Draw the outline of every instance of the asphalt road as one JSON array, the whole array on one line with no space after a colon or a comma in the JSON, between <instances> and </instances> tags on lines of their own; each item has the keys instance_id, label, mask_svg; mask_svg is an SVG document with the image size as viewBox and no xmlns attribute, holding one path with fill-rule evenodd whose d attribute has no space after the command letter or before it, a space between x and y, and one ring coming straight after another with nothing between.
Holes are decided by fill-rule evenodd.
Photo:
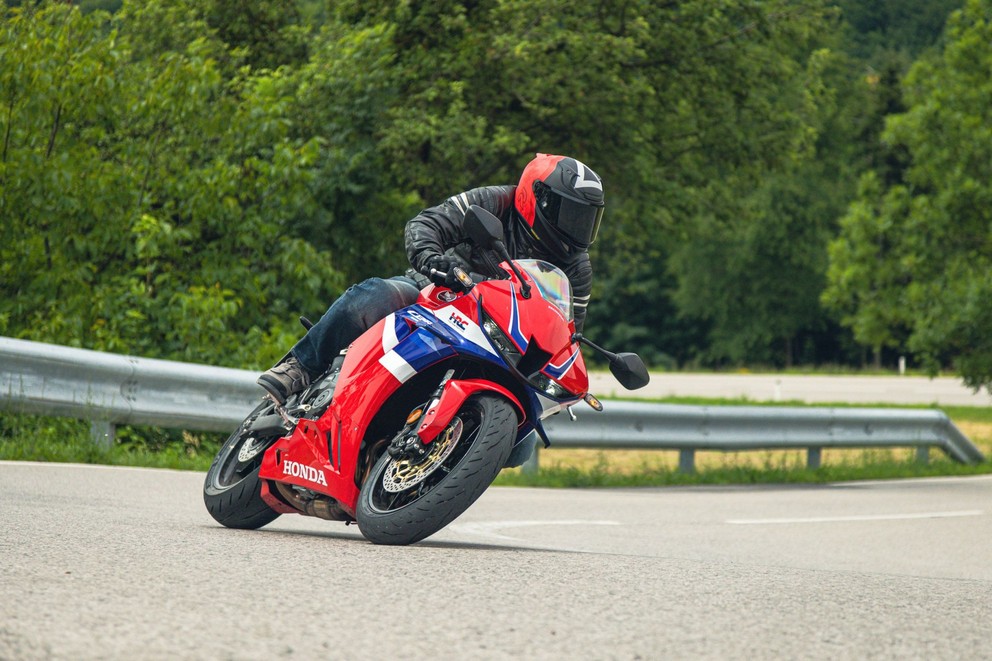
<instances>
[{"instance_id":1,"label":"asphalt road","mask_svg":"<svg viewBox=\"0 0 992 661\"><path fill-rule=\"evenodd\" d=\"M0 461L0 659L452 659L871 658L992 659L988 622L992 609L991 517L992 479L983 477L797 487L558 490L494 488L447 530L411 548L376 547L364 541L353 526L285 515L260 531L232 531L217 526L202 507L199 473Z\"/></svg>"}]
</instances>

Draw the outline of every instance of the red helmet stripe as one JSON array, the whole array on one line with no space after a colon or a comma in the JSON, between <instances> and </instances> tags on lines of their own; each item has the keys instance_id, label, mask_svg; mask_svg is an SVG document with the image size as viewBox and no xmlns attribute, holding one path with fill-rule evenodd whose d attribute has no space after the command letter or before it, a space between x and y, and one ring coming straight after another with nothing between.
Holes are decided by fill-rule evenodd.
<instances>
[{"instance_id":1,"label":"red helmet stripe","mask_svg":"<svg viewBox=\"0 0 992 661\"><path fill-rule=\"evenodd\" d=\"M533 185L535 181L544 181L554 170L558 163L564 160L565 156L538 153L534 159L530 161L523 171L515 193L515 205L517 210L532 229L535 221L535 199Z\"/></svg>"}]
</instances>

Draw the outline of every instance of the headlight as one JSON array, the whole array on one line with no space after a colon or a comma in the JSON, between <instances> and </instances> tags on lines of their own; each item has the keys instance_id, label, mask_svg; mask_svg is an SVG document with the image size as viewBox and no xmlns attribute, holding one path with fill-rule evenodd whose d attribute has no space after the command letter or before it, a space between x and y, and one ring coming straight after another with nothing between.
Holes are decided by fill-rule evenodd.
<instances>
[{"instance_id":1,"label":"headlight","mask_svg":"<svg viewBox=\"0 0 992 661\"><path fill-rule=\"evenodd\" d=\"M554 380L542 373L538 373L531 379L531 383L540 390L551 397L558 399L566 399L564 398L575 397Z\"/></svg>"},{"instance_id":2,"label":"headlight","mask_svg":"<svg viewBox=\"0 0 992 661\"><path fill-rule=\"evenodd\" d=\"M514 365L518 363L521 357L519 351L509 338L492 319L483 314L483 320L482 327L493 344L499 351L507 361Z\"/></svg>"},{"instance_id":3,"label":"headlight","mask_svg":"<svg viewBox=\"0 0 992 661\"><path fill-rule=\"evenodd\" d=\"M494 346L511 365L519 369L527 367L523 376L528 379L529 383L550 397L557 399L566 399L576 397L558 383L546 375L538 371L534 374L529 375L530 370L539 370L551 356L539 349L533 341L528 352L528 359L523 363L531 363L530 367L521 364L522 357L516 346L497 324L483 312L482 317L482 328Z\"/></svg>"}]
</instances>

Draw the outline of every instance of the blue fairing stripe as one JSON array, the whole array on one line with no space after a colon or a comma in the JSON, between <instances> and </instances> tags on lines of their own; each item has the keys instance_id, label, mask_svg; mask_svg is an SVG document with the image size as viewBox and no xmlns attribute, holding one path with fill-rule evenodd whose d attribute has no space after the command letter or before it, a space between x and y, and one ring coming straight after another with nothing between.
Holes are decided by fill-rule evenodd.
<instances>
[{"instance_id":1,"label":"blue fairing stripe","mask_svg":"<svg viewBox=\"0 0 992 661\"><path fill-rule=\"evenodd\" d=\"M392 348L392 353L418 371L440 360L459 354L504 365L503 359L489 346L481 347L439 320L432 311L414 305L396 313L397 321L392 327L396 329L396 335L405 338ZM404 319L416 326L416 330L412 330ZM403 329L400 324L408 328Z\"/></svg>"},{"instance_id":2,"label":"blue fairing stripe","mask_svg":"<svg viewBox=\"0 0 992 661\"><path fill-rule=\"evenodd\" d=\"M388 353L392 349L412 332L412 327L400 313L392 313L386 317L382 338L382 346L384 353Z\"/></svg>"},{"instance_id":3,"label":"blue fairing stripe","mask_svg":"<svg viewBox=\"0 0 992 661\"><path fill-rule=\"evenodd\" d=\"M452 356L456 353L454 348L428 332L419 330L408 337L395 348L394 352L407 363L417 372L445 358Z\"/></svg>"},{"instance_id":4,"label":"blue fairing stripe","mask_svg":"<svg viewBox=\"0 0 992 661\"><path fill-rule=\"evenodd\" d=\"M562 364L563 365L557 366L549 363L545 368L545 372L550 376L557 379L562 377L566 373L567 373L579 355L579 351L577 351Z\"/></svg>"},{"instance_id":5,"label":"blue fairing stripe","mask_svg":"<svg viewBox=\"0 0 992 661\"><path fill-rule=\"evenodd\" d=\"M511 315L509 329L511 339L515 342L522 353L526 352L528 346L528 342L521 331L516 296L512 283L510 286L511 310Z\"/></svg>"}]
</instances>

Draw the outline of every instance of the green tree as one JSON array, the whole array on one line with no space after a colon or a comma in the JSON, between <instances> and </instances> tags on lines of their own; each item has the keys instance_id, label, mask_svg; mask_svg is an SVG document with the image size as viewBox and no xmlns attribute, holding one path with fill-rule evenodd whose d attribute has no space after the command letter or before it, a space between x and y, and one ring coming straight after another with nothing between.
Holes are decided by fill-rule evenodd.
<instances>
[{"instance_id":1,"label":"green tree","mask_svg":"<svg viewBox=\"0 0 992 661\"><path fill-rule=\"evenodd\" d=\"M911 0L898 3L839 2L841 22L829 24L809 45L819 47L807 61L813 70L799 83L810 97L809 129L817 136L791 163L763 175L751 194L735 195L714 205L718 211L696 225L697 231L675 251L674 267L681 275L677 298L681 312L710 321L709 345L700 354L709 361L738 363L759 362L789 366L802 353L803 359L856 361L857 351L843 336L825 343L824 333L844 335L834 320L835 313L817 300L826 283L827 244L838 232L838 220L857 191L857 178L867 169L873 169L886 184L900 182L907 163L905 147L880 141L886 115L903 111L901 80L914 57L936 41L953 2L928 3ZM897 346L898 337L872 338L876 361L880 361L882 348ZM802 61L802 50L791 59ZM811 341L821 345L809 351Z\"/></svg>"},{"instance_id":2,"label":"green tree","mask_svg":"<svg viewBox=\"0 0 992 661\"><path fill-rule=\"evenodd\" d=\"M859 0L837 0L837 4L842 11L848 29L845 34L844 48L847 53L856 59L880 70L877 65L879 58L886 59L892 52L901 52L913 59L921 52L931 46L942 32L948 15L962 6L964 0L876 0L870 3Z\"/></svg>"},{"instance_id":3,"label":"green tree","mask_svg":"<svg viewBox=\"0 0 992 661\"><path fill-rule=\"evenodd\" d=\"M298 217L291 227L293 234L334 255L336 265L353 281L373 275L392 275L406 269L402 236L404 223L425 205L416 193L396 181L388 152L382 146L384 132L389 129L391 109L398 103L398 74L395 68L396 52L389 26L352 27L333 23L326 26L314 41L312 59L292 74L296 91L289 111L294 118L293 134L301 141L317 135L321 146L310 187L318 206L313 212Z\"/></svg>"},{"instance_id":4,"label":"green tree","mask_svg":"<svg viewBox=\"0 0 992 661\"><path fill-rule=\"evenodd\" d=\"M916 13L923 0L871 5L840 0L847 23L839 23L827 0L694 0L677 3L606 0L577 4L556 0L260 2L243 12L239 3L149 0L125 4L111 16L50 1L3 9L0 48L1 213L0 332L97 348L235 364L266 364L299 334L291 320L298 313L318 314L347 281L404 270L401 226L418 210L468 186L512 182L535 151L569 153L591 164L606 180L608 208L601 240L592 248L597 277L587 330L605 343L636 348L658 363L788 362L835 327L816 299L826 276L826 244L863 170L872 169L830 255L837 282L874 282L858 296L835 287L823 299L861 341L880 348L910 343L944 361L950 355L926 349L908 321L919 311L915 250L889 236L911 222L951 175L922 168L933 145L909 136L922 111L914 107L882 136L882 117L905 110L900 80L909 62L932 41L948 0ZM916 84L915 106L946 93L941 83ZM866 259L872 249L900 256L883 266ZM963 301L978 300L981 287L960 293ZM922 311L945 325L957 317ZM925 65L942 77L937 60Z\"/></svg>"},{"instance_id":5,"label":"green tree","mask_svg":"<svg viewBox=\"0 0 992 661\"><path fill-rule=\"evenodd\" d=\"M987 331L991 320L987 302L992 291L992 218L990 214L992 166L992 81L987 74L992 62L992 27L986 3L974 0L950 18L942 51L919 60L912 68L904 84L907 112L890 117L884 137L887 142L903 146L911 159L902 183L883 187L876 176L866 175L858 200L843 221L842 235L831 245L830 283L824 298L847 313L846 320L862 342L899 342L902 327L908 329L907 347L918 354L933 373L950 360L971 387L992 385L992 342Z\"/></svg>"},{"instance_id":6,"label":"green tree","mask_svg":"<svg viewBox=\"0 0 992 661\"><path fill-rule=\"evenodd\" d=\"M311 29L302 23L301 3L294 0L254 0L247 2L240 0L211 0L202 7L207 23L230 48L243 48L245 52L245 62L254 69L276 69L281 66L294 66L306 62L308 55L308 42L311 36Z\"/></svg>"},{"instance_id":7,"label":"green tree","mask_svg":"<svg viewBox=\"0 0 992 661\"><path fill-rule=\"evenodd\" d=\"M752 363L791 365L799 350L798 341L802 333L818 330L823 316L818 297L823 288L827 260L823 247L831 234L831 201L824 191L817 200L799 177L783 174L769 176L756 192L746 198L734 223L697 223L694 240L678 252L671 266L680 274L682 284L675 299L684 314L710 321L709 346L702 355L708 362L741 364ZM815 168L810 164L800 170L812 174Z\"/></svg>"},{"instance_id":8,"label":"green tree","mask_svg":"<svg viewBox=\"0 0 992 661\"><path fill-rule=\"evenodd\" d=\"M672 3L602 1L583 3L494 0L470 3L450 1L438 3L339 2L336 20L360 29L380 28L391 56L395 92L389 109L371 135L396 191L406 191L425 206L467 186L512 182L535 151L569 153L591 164L607 181L608 211L600 246L595 247L594 262L601 275L594 296L605 303L591 308L590 328L608 341L638 341L654 355L682 353L669 344L699 326L658 310L673 309L667 298L672 282L664 261L696 234L692 224L726 202L754 189L762 174L785 165L809 144L816 103L808 93L819 73L809 63L811 39L822 30L829 12L821 3L723 1ZM658 262L638 270L636 287L632 282L630 247ZM655 298L652 306L634 304L649 290ZM619 313L627 325L614 324Z\"/></svg>"},{"instance_id":9,"label":"green tree","mask_svg":"<svg viewBox=\"0 0 992 661\"><path fill-rule=\"evenodd\" d=\"M75 7L51 4L5 12L0 47L0 135L5 135L0 163L0 212L4 217L0 264L0 332L33 339L141 355L236 365L267 364L298 334L291 321L299 311L320 310L342 283L329 258L302 240L287 238L287 226L315 205L308 184L318 143L291 138L287 112L294 89L279 73L225 78L215 56L226 52L206 25L196 18L171 24L152 20L167 10L156 1L126 8L111 20L99 11L85 16ZM146 27L171 46L152 54L141 50L150 40Z\"/></svg>"}]
</instances>

